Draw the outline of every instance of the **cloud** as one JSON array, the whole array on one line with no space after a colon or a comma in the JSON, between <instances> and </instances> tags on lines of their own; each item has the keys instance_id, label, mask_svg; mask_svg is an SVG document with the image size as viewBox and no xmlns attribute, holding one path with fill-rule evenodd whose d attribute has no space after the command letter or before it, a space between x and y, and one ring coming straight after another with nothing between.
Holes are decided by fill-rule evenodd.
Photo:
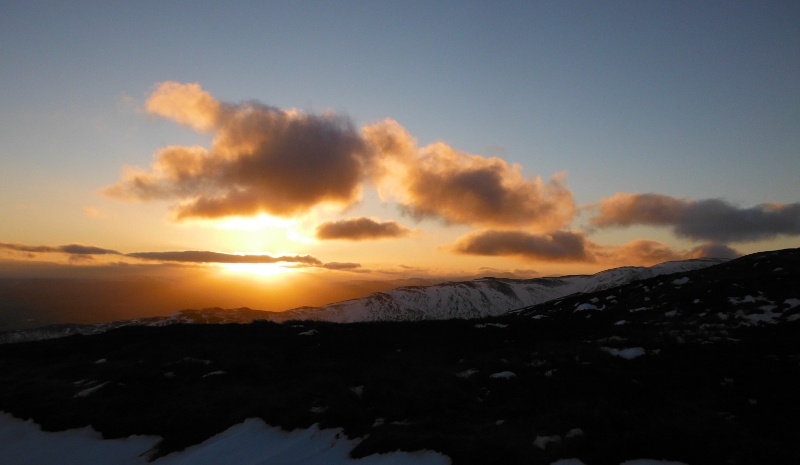
<instances>
[{"instance_id":1,"label":"cloud","mask_svg":"<svg viewBox=\"0 0 800 465\"><path fill-rule=\"evenodd\" d=\"M74 255L121 255L120 252L108 249L98 247L75 244L71 244L59 246L33 246L16 243L0 243L0 249L11 250L9 251L32 253L62 253Z\"/></svg>"},{"instance_id":2,"label":"cloud","mask_svg":"<svg viewBox=\"0 0 800 465\"><path fill-rule=\"evenodd\" d=\"M121 181L102 190L104 195L123 199L147 201L157 199L174 200L175 219L196 218L216 218L235 215L250 216L262 213L285 217L301 214L322 203L333 203L348 207L360 199L363 180L368 176L373 153L347 117L330 113L318 115L283 110L254 102L236 104L220 103L196 84L165 82L158 86L145 105L149 113L168 118L202 132L213 132L214 138L210 149L198 146L170 146L157 151L150 169L127 168Z\"/></svg>"},{"instance_id":3,"label":"cloud","mask_svg":"<svg viewBox=\"0 0 800 465\"><path fill-rule=\"evenodd\" d=\"M83 207L83 210L86 215L90 217L97 218L107 218L107 215L101 212L101 211L94 207Z\"/></svg>"},{"instance_id":4,"label":"cloud","mask_svg":"<svg viewBox=\"0 0 800 465\"><path fill-rule=\"evenodd\" d=\"M773 238L780 235L800 235L800 203L786 204L763 204L748 208L741 208L719 199L691 200L650 193L644 194L618 193L600 202L598 215L589 220L598 227L642 225L667 226L672 227L676 235L696 240L704 240L717 243L730 242L749 242Z\"/></svg>"},{"instance_id":5,"label":"cloud","mask_svg":"<svg viewBox=\"0 0 800 465\"><path fill-rule=\"evenodd\" d=\"M725 245L708 243L689 250L675 250L664 244L656 241L639 239L617 246L600 245L589 240L581 232L561 231L545 234L533 234L521 231L503 231L489 230L466 235L458 239L449 249L456 254L487 256L507 256L529 261L578 263L598 263L608 266L649 266L668 261L684 260L704 257L723 258L734 258L741 255L735 250Z\"/></svg>"},{"instance_id":6,"label":"cloud","mask_svg":"<svg viewBox=\"0 0 800 465\"><path fill-rule=\"evenodd\" d=\"M362 266L358 263L344 262L331 262L323 264L322 267L327 269L334 270L352 270L360 268Z\"/></svg>"},{"instance_id":7,"label":"cloud","mask_svg":"<svg viewBox=\"0 0 800 465\"><path fill-rule=\"evenodd\" d=\"M352 218L345 220L325 222L316 227L316 238L324 240L339 239L355 241L402 237L407 236L413 232L394 221L382 222L373 219L361 217L362 218Z\"/></svg>"},{"instance_id":8,"label":"cloud","mask_svg":"<svg viewBox=\"0 0 800 465\"><path fill-rule=\"evenodd\" d=\"M687 254L691 258L701 258L705 257L716 258L724 258L731 259L740 257L742 254L727 245L721 244L707 243L694 248Z\"/></svg>"},{"instance_id":9,"label":"cloud","mask_svg":"<svg viewBox=\"0 0 800 465\"><path fill-rule=\"evenodd\" d=\"M231 254L207 251L171 251L167 252L141 252L125 254L128 257L145 260L168 261L186 263L212 263L239 264L243 263L248 264L263 264L285 262L301 263L308 265L321 266L324 264L319 260L311 255L299 256L281 256L275 257L268 255L242 254Z\"/></svg>"},{"instance_id":10,"label":"cloud","mask_svg":"<svg viewBox=\"0 0 800 465\"><path fill-rule=\"evenodd\" d=\"M548 234L533 234L521 231L507 231L489 230L469 234L458 239L451 249L454 253L469 255L494 256L513 256L528 260L537 260L551 262L594 262L594 257L587 249L588 242L582 233L567 231L559 231Z\"/></svg>"},{"instance_id":11,"label":"cloud","mask_svg":"<svg viewBox=\"0 0 800 465\"><path fill-rule=\"evenodd\" d=\"M525 227L543 231L559 229L570 224L576 212L572 194L565 182L565 174L558 174L545 184L540 177L524 178L520 164L512 165L499 158L460 153L441 141L418 149L417 142L395 121L388 119L362 128L362 135L380 152L380 159L372 170L383 197L390 195L396 197L403 211L418 219L427 218L441 218L444 222L495 227Z\"/></svg>"}]
</instances>

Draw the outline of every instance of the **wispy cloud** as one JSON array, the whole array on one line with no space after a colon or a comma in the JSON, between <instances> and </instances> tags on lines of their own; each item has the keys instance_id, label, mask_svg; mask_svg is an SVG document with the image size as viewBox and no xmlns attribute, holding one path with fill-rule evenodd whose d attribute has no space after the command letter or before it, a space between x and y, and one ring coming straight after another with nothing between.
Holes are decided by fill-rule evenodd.
<instances>
[{"instance_id":1,"label":"wispy cloud","mask_svg":"<svg viewBox=\"0 0 800 465\"><path fill-rule=\"evenodd\" d=\"M186 263L207 263L236 264L262 264L286 262L289 263L298 263L321 266L324 263L314 257L309 255L301 256L294 255L290 256L279 256L275 257L268 255L246 254L231 254L207 251L169 251L165 252L141 252L125 254L128 257L145 260L168 261Z\"/></svg>"},{"instance_id":2,"label":"wispy cloud","mask_svg":"<svg viewBox=\"0 0 800 465\"><path fill-rule=\"evenodd\" d=\"M107 215L96 208L94 207L83 207L83 210L86 215L93 218L107 218Z\"/></svg>"},{"instance_id":3,"label":"wispy cloud","mask_svg":"<svg viewBox=\"0 0 800 465\"><path fill-rule=\"evenodd\" d=\"M643 194L619 193L598 203L598 215L590 220L597 227L648 225L671 227L677 236L698 240L717 242L748 242L774 238L780 235L800 235L800 203L786 204L763 204L748 208L741 208L719 199L692 200L651 193Z\"/></svg>"},{"instance_id":4,"label":"wispy cloud","mask_svg":"<svg viewBox=\"0 0 800 465\"><path fill-rule=\"evenodd\" d=\"M34 246L16 243L0 243L0 249L8 250L17 252L38 253L62 253L74 255L122 255L118 251L91 246L76 244L72 244L57 246Z\"/></svg>"},{"instance_id":5,"label":"wispy cloud","mask_svg":"<svg viewBox=\"0 0 800 465\"><path fill-rule=\"evenodd\" d=\"M316 227L316 236L318 239L327 240L335 239L357 241L405 237L412 233L413 231L393 221L382 222L368 218L363 217L359 218L352 218L344 220L325 222Z\"/></svg>"}]
</instances>

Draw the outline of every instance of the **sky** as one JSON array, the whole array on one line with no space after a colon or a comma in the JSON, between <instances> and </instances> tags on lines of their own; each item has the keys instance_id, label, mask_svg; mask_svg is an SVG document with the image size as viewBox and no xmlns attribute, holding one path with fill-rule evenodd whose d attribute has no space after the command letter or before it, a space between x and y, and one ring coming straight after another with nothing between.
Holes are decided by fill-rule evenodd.
<instances>
[{"instance_id":1,"label":"sky","mask_svg":"<svg viewBox=\"0 0 800 465\"><path fill-rule=\"evenodd\" d=\"M296 305L317 305L344 295L308 291L312 284L421 278L436 280L485 275L528 277L594 272L613 267L708 256L726 257L800 245L800 4L791 1L725 2L467 2L158 2L9 2L0 4L0 274L4 276L182 276L191 281L198 273L276 290L255 301L238 294L219 303L284 309Z\"/></svg>"}]
</instances>

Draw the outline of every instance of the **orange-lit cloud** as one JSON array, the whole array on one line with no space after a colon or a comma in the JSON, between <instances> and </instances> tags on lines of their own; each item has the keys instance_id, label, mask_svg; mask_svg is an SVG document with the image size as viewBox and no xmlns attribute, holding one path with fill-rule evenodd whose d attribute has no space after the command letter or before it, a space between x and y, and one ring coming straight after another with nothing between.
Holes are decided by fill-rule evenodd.
<instances>
[{"instance_id":1,"label":"orange-lit cloud","mask_svg":"<svg viewBox=\"0 0 800 465\"><path fill-rule=\"evenodd\" d=\"M445 222L496 227L526 227L541 231L554 230L568 225L574 217L575 209L572 193L566 185L564 174L558 174L545 184L540 177L524 178L520 165L512 165L499 158L491 158L459 152L441 141L418 149L416 140L396 121L387 120L362 128L362 134L380 152L380 159L373 167L377 183L384 194L396 197L404 211L419 219L428 217L443 219Z\"/></svg>"},{"instance_id":2,"label":"orange-lit cloud","mask_svg":"<svg viewBox=\"0 0 800 465\"><path fill-rule=\"evenodd\" d=\"M648 266L668 261L705 257L724 258L735 258L741 254L728 246L717 244L705 244L687 251L677 251L664 244L655 241L639 239L617 246L600 245L587 239L583 233L571 231L559 231L546 234L533 234L521 231L505 231L490 230L469 234L460 238L450 247L451 251L457 254L487 256L509 256L529 261L581 263L599 263L609 266L633 265Z\"/></svg>"},{"instance_id":3,"label":"orange-lit cloud","mask_svg":"<svg viewBox=\"0 0 800 465\"><path fill-rule=\"evenodd\" d=\"M233 105L219 103L197 85L168 82L160 85L147 102L147 112L172 119L200 131L213 131L214 137L211 148L176 146L167 147L156 153L150 170L128 169L121 181L105 189L103 193L108 196L132 200L168 199L177 201L175 208L176 218L216 218L235 215L250 216L262 213L285 217L303 213L319 204L328 202L348 206L360 199L362 182L368 170L371 152L348 118L330 113L315 115L283 110L252 102Z\"/></svg>"},{"instance_id":4,"label":"orange-lit cloud","mask_svg":"<svg viewBox=\"0 0 800 465\"><path fill-rule=\"evenodd\" d=\"M373 219L361 217L362 218L352 218L345 220L325 222L316 227L316 238L324 240L337 239L354 241L369 240L404 237L412 233L413 231L393 221L381 222Z\"/></svg>"},{"instance_id":5,"label":"orange-lit cloud","mask_svg":"<svg viewBox=\"0 0 800 465\"><path fill-rule=\"evenodd\" d=\"M148 113L166 118L191 127L200 132L209 132L217 126L221 111L221 105L207 92L203 90L198 83L183 84L175 82L163 82L158 85L156 89L146 101L145 108Z\"/></svg>"},{"instance_id":6,"label":"orange-lit cloud","mask_svg":"<svg viewBox=\"0 0 800 465\"><path fill-rule=\"evenodd\" d=\"M300 267L309 267L348 271L369 272L369 270L360 270L361 265L357 263L343 262L332 262L326 263L311 255L287 255L275 256L263 254L234 254L209 251L177 251L124 253L113 250L92 246L73 244L58 246L30 245L15 243L0 243L0 251L6 250L13 252L26 254L31 258L38 253L50 253L67 254L71 262L82 260L89 260L96 255L117 255L138 260L190 264L259 264L292 263Z\"/></svg>"},{"instance_id":7,"label":"orange-lit cloud","mask_svg":"<svg viewBox=\"0 0 800 465\"><path fill-rule=\"evenodd\" d=\"M101 212L101 211L94 207L84 207L83 210L86 215L93 218L107 218L107 215Z\"/></svg>"},{"instance_id":8,"label":"orange-lit cloud","mask_svg":"<svg viewBox=\"0 0 800 465\"><path fill-rule=\"evenodd\" d=\"M719 199L691 200L650 193L644 194L617 193L613 196L602 200L598 206L598 215L590 220L597 227L643 225L666 226L672 228L676 235L696 240L705 240L715 242L747 242L773 238L780 235L800 235L800 203L786 204L763 204L748 208L741 208Z\"/></svg>"}]
</instances>

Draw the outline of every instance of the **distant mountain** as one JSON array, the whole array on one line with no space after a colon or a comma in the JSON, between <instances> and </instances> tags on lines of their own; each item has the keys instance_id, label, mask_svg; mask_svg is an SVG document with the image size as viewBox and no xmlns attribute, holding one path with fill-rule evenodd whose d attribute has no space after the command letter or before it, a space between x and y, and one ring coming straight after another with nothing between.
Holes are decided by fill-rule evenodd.
<instances>
[{"instance_id":1,"label":"distant mountain","mask_svg":"<svg viewBox=\"0 0 800 465\"><path fill-rule=\"evenodd\" d=\"M179 323L196 324L248 323L257 320L283 321L294 320L309 320L345 323L367 321L405 321L479 318L501 315L509 311L577 293L584 293L607 289L639 280L676 272L693 270L724 263L724 259L701 258L692 260L667 262L650 267L621 267L589 275L538 278L525 280L487 277L468 281L443 283L431 286L410 286L371 294L363 298L344 301L319 307L302 307L282 312L267 312L247 308L231 309L214 308L183 310L165 317L155 317L96 324L67 324L51 325L35 329L17 330L0 333L0 343L8 343L57 338L77 334L96 334L124 326L162 326Z\"/></svg>"},{"instance_id":2,"label":"distant mountain","mask_svg":"<svg viewBox=\"0 0 800 465\"><path fill-rule=\"evenodd\" d=\"M484 278L461 282L450 282L424 287L418 286L401 288L369 295L363 298L334 303L319 307L304 307L280 313L280 319L312 320L338 322L440 320L458 318L479 318L501 315L511 310L536 304L573 294L597 291L660 275L703 268L725 262L724 259L703 258L692 260L667 262L651 267L624 267L612 269L591 275L580 275L529 279L525 280L496 278Z\"/></svg>"}]
</instances>

